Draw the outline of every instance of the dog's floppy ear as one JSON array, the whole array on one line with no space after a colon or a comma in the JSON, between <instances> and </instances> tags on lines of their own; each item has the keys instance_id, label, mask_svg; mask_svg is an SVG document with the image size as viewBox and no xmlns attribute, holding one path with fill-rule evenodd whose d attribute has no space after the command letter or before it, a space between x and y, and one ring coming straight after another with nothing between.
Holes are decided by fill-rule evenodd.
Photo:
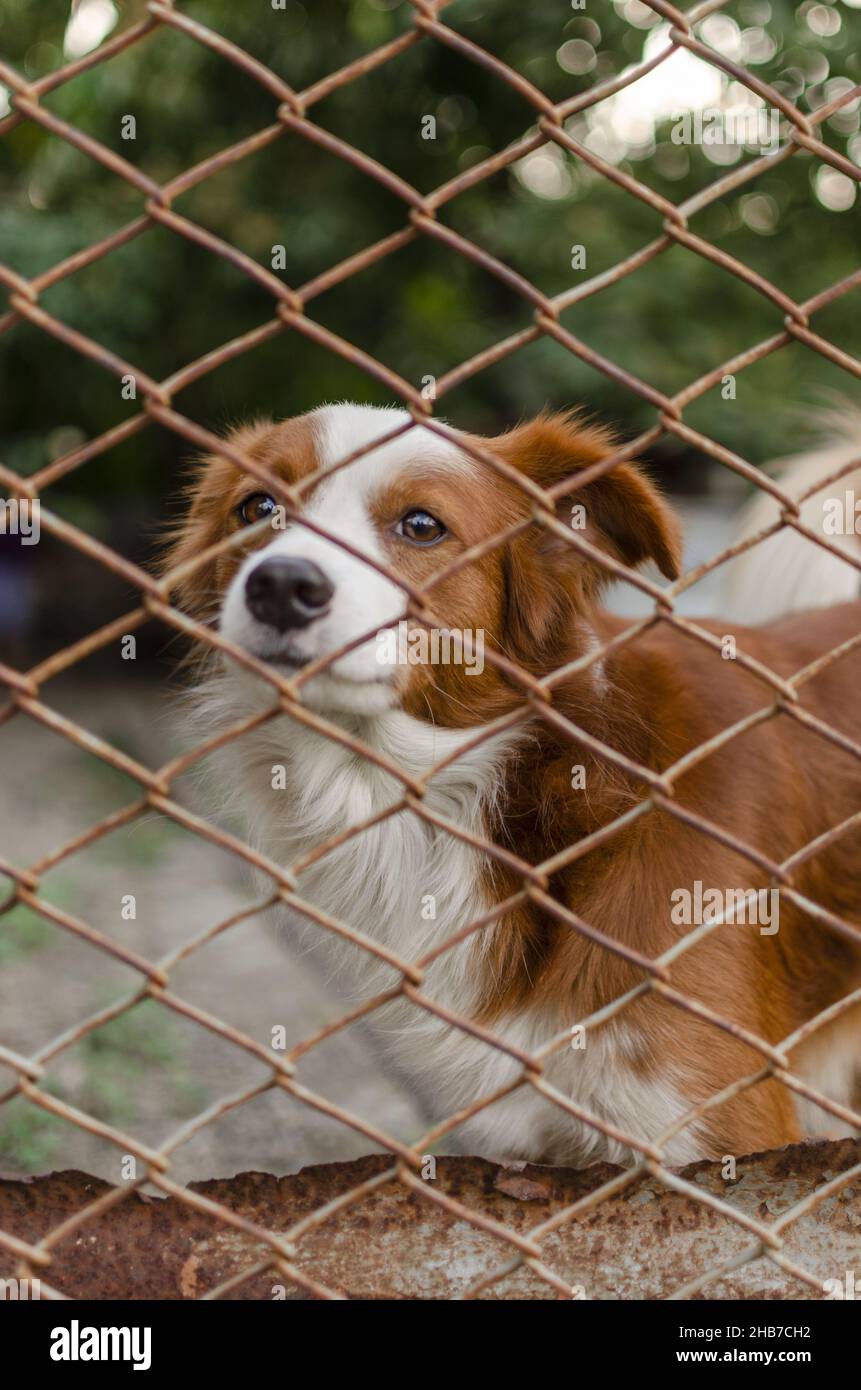
<instances>
[{"instance_id":1,"label":"dog's floppy ear","mask_svg":"<svg viewBox=\"0 0 861 1390\"><path fill-rule=\"evenodd\" d=\"M510 542L506 555L507 627L513 645L525 663L537 670L552 669L566 659L580 618L584 617L611 573L547 527L536 524ZM682 531L674 515L636 464L623 462L577 490L562 491L556 509L557 520L597 548L632 567L652 559L668 579L679 576ZM574 414L545 414L490 442L494 451L511 466L544 489L553 488L613 454L614 443L608 431L582 423ZM518 505L529 505L525 493Z\"/></svg>"},{"instance_id":2,"label":"dog's floppy ear","mask_svg":"<svg viewBox=\"0 0 861 1390\"><path fill-rule=\"evenodd\" d=\"M585 522L583 537L631 567L652 559L667 578L676 579L680 573L681 529L677 519L656 489L635 463L621 462L596 480L562 495L556 514L568 526L572 521L572 506L582 505ZM542 488L553 488L570 478L574 484L578 473L610 456L615 446L610 433L598 426L582 423L574 413L544 414L493 441L503 458ZM573 557L575 550L546 532L547 544L567 549Z\"/></svg>"}]
</instances>

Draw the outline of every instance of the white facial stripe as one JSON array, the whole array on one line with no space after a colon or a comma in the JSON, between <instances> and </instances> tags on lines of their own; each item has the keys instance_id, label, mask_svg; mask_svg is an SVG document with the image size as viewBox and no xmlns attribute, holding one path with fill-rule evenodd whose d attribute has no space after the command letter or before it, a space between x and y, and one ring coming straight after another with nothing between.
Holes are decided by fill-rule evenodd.
<instances>
[{"instance_id":1,"label":"white facial stripe","mask_svg":"<svg viewBox=\"0 0 861 1390\"><path fill-rule=\"evenodd\" d=\"M335 474L328 482L343 480L368 503L394 478L413 467L419 470L432 464L436 468L448 468L458 473L474 473L477 465L454 445L424 426L416 426L366 454ZM341 404L324 406L313 412L312 417L318 440L318 452L321 465L331 466L360 448L385 437L393 430L408 423L411 418L407 412L400 409Z\"/></svg>"},{"instance_id":2,"label":"white facial stripe","mask_svg":"<svg viewBox=\"0 0 861 1390\"><path fill-rule=\"evenodd\" d=\"M331 708L366 708L368 691L358 692L357 685L373 685L384 705L394 703L393 669L380 664L376 632L397 622L405 612L407 592L360 557L385 564L385 552L372 519L372 503L392 480L410 470L450 468L459 473L474 471L475 465L452 444L419 425L343 468L324 481L311 496L305 514L334 538L343 537L358 555L296 522L267 546L247 558L231 585L222 612L221 629L224 635L257 654L270 657L281 651L307 662L332 653L365 633L372 634L365 642L333 663L328 673L305 686L308 703L325 703ZM305 628L288 631L283 637L253 619L245 604L245 583L252 570L266 559L279 556L306 559L318 566L335 587L329 611ZM382 438L411 418L404 411L343 404L323 407L312 413L319 466L332 465L362 446Z\"/></svg>"}]
</instances>

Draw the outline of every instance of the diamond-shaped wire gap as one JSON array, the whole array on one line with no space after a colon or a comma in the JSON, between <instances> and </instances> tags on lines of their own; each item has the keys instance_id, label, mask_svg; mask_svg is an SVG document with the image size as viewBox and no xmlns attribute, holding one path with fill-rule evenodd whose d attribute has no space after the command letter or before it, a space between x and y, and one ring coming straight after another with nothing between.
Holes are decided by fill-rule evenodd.
<instances>
[{"instance_id":1,"label":"diamond-shaped wire gap","mask_svg":"<svg viewBox=\"0 0 861 1390\"><path fill-rule=\"evenodd\" d=\"M29 91L37 99L71 81L80 74L100 65L156 30L157 25L150 16L142 21L104 39L98 47L29 83ZM13 111L0 120L0 139L28 119L24 114Z\"/></svg>"},{"instance_id":2,"label":"diamond-shaped wire gap","mask_svg":"<svg viewBox=\"0 0 861 1390\"><path fill-rule=\"evenodd\" d=\"M6 63L0 62L0 78L11 91L13 105L44 129L61 138L83 156L94 161L145 196L158 198L160 193L158 184L138 169L124 156L60 117L27 94L27 82Z\"/></svg>"}]
</instances>

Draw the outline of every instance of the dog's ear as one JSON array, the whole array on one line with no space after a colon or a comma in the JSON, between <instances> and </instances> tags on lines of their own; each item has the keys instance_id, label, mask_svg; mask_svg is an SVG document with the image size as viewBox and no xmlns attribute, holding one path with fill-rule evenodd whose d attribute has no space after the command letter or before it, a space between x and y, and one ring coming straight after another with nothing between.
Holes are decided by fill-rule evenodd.
<instances>
[{"instance_id":1,"label":"dog's ear","mask_svg":"<svg viewBox=\"0 0 861 1390\"><path fill-rule=\"evenodd\" d=\"M574 414L545 414L491 441L493 450L511 466L543 489L555 489L570 478L572 491L561 490L556 508L557 520L597 548L632 568L652 559L667 578L676 579L680 571L681 528L673 512L637 465L624 461L580 488L575 488L577 474L611 456L616 446L608 431L581 421ZM508 575L509 628L516 637L526 660L544 666L553 657L548 647L571 631L572 621L584 614L611 577L609 571L583 554L554 531L536 524L512 542L507 553Z\"/></svg>"},{"instance_id":2,"label":"dog's ear","mask_svg":"<svg viewBox=\"0 0 861 1390\"><path fill-rule=\"evenodd\" d=\"M498 451L511 464L544 489L554 488L571 478L572 492L561 496L556 515L567 525L572 525L572 507L583 507L583 537L633 568L650 559L668 579L676 579L680 573L681 529L677 519L656 489L635 463L623 462L583 488L575 488L577 474L610 456L615 446L611 435L600 427L580 422L575 414L545 414L493 441Z\"/></svg>"}]
</instances>

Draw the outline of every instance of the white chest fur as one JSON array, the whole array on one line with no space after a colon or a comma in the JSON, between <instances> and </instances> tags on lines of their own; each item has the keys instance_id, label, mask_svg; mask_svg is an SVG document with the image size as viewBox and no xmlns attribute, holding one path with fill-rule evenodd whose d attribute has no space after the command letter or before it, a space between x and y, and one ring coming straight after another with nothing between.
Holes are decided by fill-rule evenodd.
<instances>
[{"instance_id":1,"label":"white chest fur","mask_svg":"<svg viewBox=\"0 0 861 1390\"><path fill-rule=\"evenodd\" d=\"M406 960L413 963L489 908L482 888L485 858L471 846L406 809L348 839L298 876L298 892L305 900ZM363 757L281 715L218 753L219 790L238 803L254 844L287 868L325 841L396 804L404 792L398 781ZM437 1120L513 1081L522 1070L515 1060L404 999L374 1015L382 1044L395 1054L400 1069L424 1077L424 1091L434 1096ZM624 1030L608 1028L590 1038L585 1051L562 1050L551 1062L548 1077L560 1090L593 1113L643 1137L658 1135L686 1108L674 1086L638 1081L627 1061ZM548 1101L527 1084L481 1113L458 1131L458 1140L491 1157L578 1163L600 1160L630 1162L630 1151ZM525 735L516 728L466 751L433 777L424 801L430 811L482 837L505 771ZM439 729L394 709L349 727L417 780L472 740L476 733ZM291 918L291 928L324 954L341 990L355 1002L391 987L399 977L384 961L321 926ZM425 973L421 991L447 1008L469 1018L475 1007L479 974L492 927L440 956ZM271 703L271 695L257 680L235 676L212 683L200 704L211 717L225 723ZM531 1010L498 1021L492 1030L520 1048L536 1049L558 1030L560 1024ZM695 1138L685 1130L670 1146L671 1161L684 1162L699 1155Z\"/></svg>"}]
</instances>

